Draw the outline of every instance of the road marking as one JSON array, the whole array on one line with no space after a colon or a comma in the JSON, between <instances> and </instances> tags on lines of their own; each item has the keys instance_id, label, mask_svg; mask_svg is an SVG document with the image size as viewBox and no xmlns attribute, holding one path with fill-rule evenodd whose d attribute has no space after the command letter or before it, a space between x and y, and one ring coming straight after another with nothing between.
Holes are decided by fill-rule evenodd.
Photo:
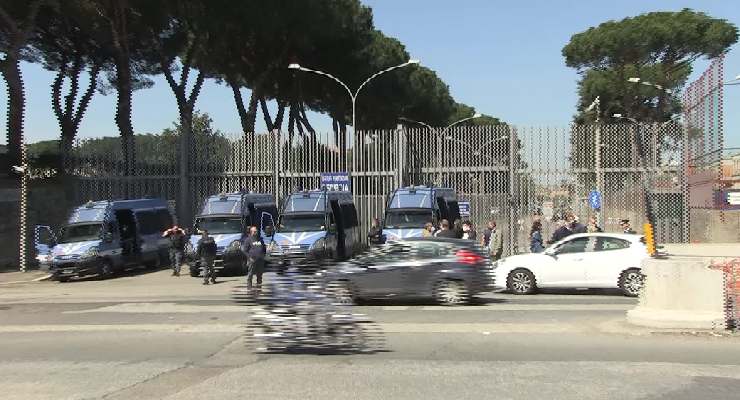
<instances>
[{"instance_id":1,"label":"road marking","mask_svg":"<svg viewBox=\"0 0 740 400\"><path fill-rule=\"evenodd\" d=\"M451 311L455 312L462 311L538 311L542 312L553 311L627 311L635 306L628 304L562 304L558 305L548 304L489 304L485 305L475 305L450 307L442 306L402 306L358 307L364 310L374 311L379 309L383 311ZM253 310L258 306L238 305L195 305L172 303L122 303L118 304L88 309L64 311L63 314L114 313L149 314L207 313L241 313Z\"/></svg>"},{"instance_id":2,"label":"road marking","mask_svg":"<svg viewBox=\"0 0 740 400\"><path fill-rule=\"evenodd\" d=\"M430 323L380 323L376 325L385 333L478 333L482 334L501 333L552 333L583 332L587 331L587 327L567 324L545 323L534 323L530 324L516 323L454 323L450 324ZM133 324L111 325L91 324L89 325L12 325L0 326L0 333L37 333L60 332L150 332L183 333L243 333L246 328L241 324L202 324L198 325L172 324Z\"/></svg>"}]
</instances>

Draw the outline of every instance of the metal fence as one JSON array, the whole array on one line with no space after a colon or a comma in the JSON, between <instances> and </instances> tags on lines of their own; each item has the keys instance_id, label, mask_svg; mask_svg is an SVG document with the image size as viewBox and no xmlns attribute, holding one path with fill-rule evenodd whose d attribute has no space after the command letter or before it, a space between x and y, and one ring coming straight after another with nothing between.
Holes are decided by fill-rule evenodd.
<instances>
[{"instance_id":1,"label":"metal fence","mask_svg":"<svg viewBox=\"0 0 740 400\"><path fill-rule=\"evenodd\" d=\"M548 235L558 227L558 216L568 211L576 213L584 223L589 215L596 215L605 231L618 231L620 219L629 219L638 230L644 220L645 210L643 184L647 184L656 217L656 235L659 242L682 242L687 235L682 184L682 126L674 123L649 125L576 125L560 128L511 126L507 125L459 127L440 132L426 129L410 129L363 131L349 137L344 151L335 133L295 136L277 132L226 137L218 135L197 136L191 141L189 162L186 170L181 170L178 136L137 136L135 142L135 161L132 174L127 174L119 138L87 139L76 143L67 168L74 176L76 200L128 198L147 196L166 198L180 205L179 192L183 176L187 177L188 208L178 207L178 214L190 219L207 195L242 190L274 193L280 201L293 190L319 188L321 172L349 172L362 228L367 230L373 216L382 217L389 194L399 186L429 184L454 187L460 198L471 203L471 219L480 231L488 220L494 220L508 232L508 254L528 251L530 226L535 212L543 215L544 234ZM590 209L588 195L593 189L603 194L601 210Z\"/></svg>"}]
</instances>

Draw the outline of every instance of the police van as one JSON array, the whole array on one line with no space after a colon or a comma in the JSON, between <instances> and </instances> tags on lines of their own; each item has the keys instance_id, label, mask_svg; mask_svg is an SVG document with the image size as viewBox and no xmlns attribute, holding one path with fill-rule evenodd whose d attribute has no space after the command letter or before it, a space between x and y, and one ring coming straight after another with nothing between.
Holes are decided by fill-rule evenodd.
<instances>
[{"instance_id":1,"label":"police van","mask_svg":"<svg viewBox=\"0 0 740 400\"><path fill-rule=\"evenodd\" d=\"M299 264L308 259L328 259L341 260L351 257L361 249L362 244L358 224L357 212L350 191L313 190L293 193L285 200L274 237L268 247L268 259L271 264L284 267L289 264Z\"/></svg>"},{"instance_id":2,"label":"police van","mask_svg":"<svg viewBox=\"0 0 740 400\"><path fill-rule=\"evenodd\" d=\"M410 186L396 189L391 195L386 207L383 223L383 233L385 240L402 240L407 238L422 237L423 230L426 223L431 223L437 226L442 219L447 219L451 224L461 217L456 193L454 189L448 188L421 186Z\"/></svg>"},{"instance_id":3,"label":"police van","mask_svg":"<svg viewBox=\"0 0 740 400\"><path fill-rule=\"evenodd\" d=\"M278 214L275 197L271 194L246 192L213 195L206 198L200 212L195 218L194 226L195 230L187 245L186 254L190 262L190 274L195 277L199 276L201 271L200 260L196 257L197 244L201 236L198 231L207 230L217 244L217 255L215 260L214 267L219 274L246 274L244 260L241 250L241 245L248 234L250 226L258 226L266 243L272 238L275 224Z\"/></svg>"},{"instance_id":4,"label":"police van","mask_svg":"<svg viewBox=\"0 0 740 400\"><path fill-rule=\"evenodd\" d=\"M167 239L161 237L163 231L172 226L174 218L167 201L159 199L139 199L135 200L103 201L91 201L73 210L67 222L56 235L49 226L36 226L36 248L46 248L49 252L40 255L48 265L54 279L64 282L73 277L97 274L100 278L105 279L128 267L144 265L155 268L165 264L167 259L168 243ZM38 241L43 237L49 238L44 244Z\"/></svg>"}]
</instances>

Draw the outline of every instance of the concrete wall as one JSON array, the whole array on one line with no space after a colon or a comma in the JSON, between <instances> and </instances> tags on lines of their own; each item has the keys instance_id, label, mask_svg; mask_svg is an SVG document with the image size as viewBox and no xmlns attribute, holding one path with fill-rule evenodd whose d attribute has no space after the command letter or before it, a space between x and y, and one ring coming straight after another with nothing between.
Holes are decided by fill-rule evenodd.
<instances>
[{"instance_id":1,"label":"concrete wall","mask_svg":"<svg viewBox=\"0 0 740 400\"><path fill-rule=\"evenodd\" d=\"M648 259L643 262L642 271L646 278L645 285L639 299L638 307L627 312L627 321L633 324L655 328L688 329L706 329L721 330L726 328L724 279L721 271L709 268L710 260L702 257L683 257L679 256L666 259Z\"/></svg>"},{"instance_id":2,"label":"concrete wall","mask_svg":"<svg viewBox=\"0 0 740 400\"><path fill-rule=\"evenodd\" d=\"M690 216L690 242L695 243L740 243L740 210L725 211L702 209L692 209Z\"/></svg>"}]
</instances>

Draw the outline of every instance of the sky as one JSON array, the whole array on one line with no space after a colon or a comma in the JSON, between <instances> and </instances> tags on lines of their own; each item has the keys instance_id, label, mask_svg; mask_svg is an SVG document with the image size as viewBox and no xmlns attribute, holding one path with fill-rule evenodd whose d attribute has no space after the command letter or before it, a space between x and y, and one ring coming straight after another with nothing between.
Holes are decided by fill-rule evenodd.
<instances>
[{"instance_id":1,"label":"sky","mask_svg":"<svg viewBox=\"0 0 740 400\"><path fill-rule=\"evenodd\" d=\"M456 101L473 106L477 111L495 116L511 124L531 126L567 126L575 113L578 73L565 65L560 51L572 35L609 20L616 20L652 11L677 11L685 7L702 11L713 17L726 19L740 27L740 8L735 2L716 0L690 1L638 0L604 1L516 1L464 0L453 2L446 0L363 0L373 10L375 26L387 35L398 38L406 47L411 56L436 72L448 85ZM59 128L51 110L50 87L53 76L38 65L22 64L27 93L26 136L28 142L58 138ZM177 119L177 107L173 96L163 77L154 77L155 87L134 92L132 119L136 133L156 133L169 126ZM230 88L207 80L195 108L208 113L213 118L215 128L227 133L239 133L241 129ZM113 119L115 108L115 91L106 96L95 95L80 126L79 137L117 136L118 132ZM724 103L725 117L725 147L740 147L740 86L726 86ZM740 46L736 44L725 58L725 80L740 76ZM0 79L0 143L7 143L5 129L7 96L5 84ZM331 120L321 114L308 114L313 126L319 130L331 130ZM709 63L705 59L695 62L692 79L699 76ZM258 116L258 130L265 130L262 118Z\"/></svg>"}]
</instances>

